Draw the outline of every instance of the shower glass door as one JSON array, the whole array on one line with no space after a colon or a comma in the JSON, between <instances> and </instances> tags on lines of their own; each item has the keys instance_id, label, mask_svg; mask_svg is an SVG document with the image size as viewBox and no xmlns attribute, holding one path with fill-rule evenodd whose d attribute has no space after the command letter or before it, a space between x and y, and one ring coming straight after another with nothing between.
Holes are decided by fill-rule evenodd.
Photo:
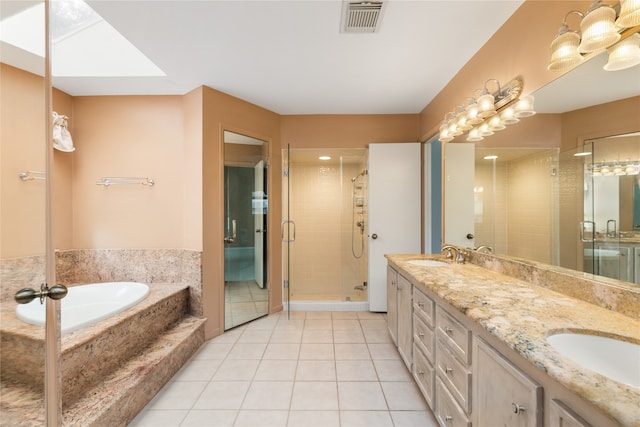
<instances>
[{"instance_id":1,"label":"shower glass door","mask_svg":"<svg viewBox=\"0 0 640 427\"><path fill-rule=\"evenodd\" d=\"M2 425L61 425L60 368L60 343L59 302L44 297L46 312L44 327L26 325L15 316L16 302L13 297L19 289L28 288L40 293L41 285L53 286L55 282L55 263L52 238L51 199L53 154L50 142L51 112L49 107L51 100L51 81L48 50L48 17L49 1L19 2L4 2L0 8L2 53L0 77L1 166L0 207L1 228L0 233L0 260L2 267L0 278L0 309L3 321L0 326L2 371L0 383L0 401Z\"/></svg>"},{"instance_id":2,"label":"shower glass door","mask_svg":"<svg viewBox=\"0 0 640 427\"><path fill-rule=\"evenodd\" d=\"M282 168L283 172L282 181L282 196L283 200L282 213L283 220L281 224L281 236L283 255L283 269L282 273L283 279L283 302L288 315L290 319L290 294L291 272L290 263L291 245L295 240L295 223L291 220L290 191L290 170L291 166L290 159L290 146L283 150L282 157Z\"/></svg>"},{"instance_id":3,"label":"shower glass door","mask_svg":"<svg viewBox=\"0 0 640 427\"><path fill-rule=\"evenodd\" d=\"M267 195L267 142L231 132L225 131L224 204L224 267L225 289L225 331L268 314L267 225L268 200Z\"/></svg>"}]
</instances>

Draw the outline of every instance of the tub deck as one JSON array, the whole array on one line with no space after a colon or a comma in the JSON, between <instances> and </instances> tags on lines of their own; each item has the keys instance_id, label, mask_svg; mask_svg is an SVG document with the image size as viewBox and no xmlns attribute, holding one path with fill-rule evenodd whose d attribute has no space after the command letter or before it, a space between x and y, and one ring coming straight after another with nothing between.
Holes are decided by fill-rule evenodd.
<instances>
[{"instance_id":1,"label":"tub deck","mask_svg":"<svg viewBox=\"0 0 640 427\"><path fill-rule=\"evenodd\" d=\"M95 324L62 336L62 386L64 425L123 425L133 417L204 341L203 320L186 315L189 310L188 285L166 284L151 284L148 297L133 307ZM16 318L13 304L3 304L0 314L0 353L2 374L0 404L3 425L34 425L44 422L42 395L43 386L44 328L27 324Z\"/></svg>"}]
</instances>

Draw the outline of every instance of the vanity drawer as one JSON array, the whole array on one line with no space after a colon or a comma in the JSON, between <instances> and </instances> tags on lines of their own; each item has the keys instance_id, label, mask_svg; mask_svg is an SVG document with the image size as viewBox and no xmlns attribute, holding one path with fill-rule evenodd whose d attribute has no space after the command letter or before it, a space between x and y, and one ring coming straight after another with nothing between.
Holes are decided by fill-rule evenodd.
<instances>
[{"instance_id":1,"label":"vanity drawer","mask_svg":"<svg viewBox=\"0 0 640 427\"><path fill-rule=\"evenodd\" d=\"M418 314L424 321L429 327L433 328L434 324L434 301L414 286L413 291L414 309L414 313Z\"/></svg>"},{"instance_id":2,"label":"vanity drawer","mask_svg":"<svg viewBox=\"0 0 640 427\"><path fill-rule=\"evenodd\" d=\"M436 391L437 397L435 405L435 414L437 419L441 426L450 427L471 427L471 423L464 412L455 401L447 389L447 388L439 378L436 378Z\"/></svg>"},{"instance_id":3,"label":"vanity drawer","mask_svg":"<svg viewBox=\"0 0 640 427\"><path fill-rule=\"evenodd\" d=\"M439 305L436 312L437 314L436 325L437 325L436 332L437 338L443 341L459 359L459 360L468 365L471 363L471 339L472 335L470 331L445 311Z\"/></svg>"},{"instance_id":4,"label":"vanity drawer","mask_svg":"<svg viewBox=\"0 0 640 427\"><path fill-rule=\"evenodd\" d=\"M463 364L457 360L442 341L437 340L436 363L436 370L438 375L447 386L454 397L466 413L470 413L471 407L470 393L471 391L471 374Z\"/></svg>"},{"instance_id":5,"label":"vanity drawer","mask_svg":"<svg viewBox=\"0 0 640 427\"><path fill-rule=\"evenodd\" d=\"M418 348L422 351L428 360L432 363L434 363L435 335L434 333L419 316L414 315L413 318L414 342Z\"/></svg>"},{"instance_id":6,"label":"vanity drawer","mask_svg":"<svg viewBox=\"0 0 640 427\"><path fill-rule=\"evenodd\" d=\"M416 381L430 408L434 410L434 391L435 371L432 365L425 356L420 347L416 346L414 349L414 355L413 376Z\"/></svg>"}]
</instances>

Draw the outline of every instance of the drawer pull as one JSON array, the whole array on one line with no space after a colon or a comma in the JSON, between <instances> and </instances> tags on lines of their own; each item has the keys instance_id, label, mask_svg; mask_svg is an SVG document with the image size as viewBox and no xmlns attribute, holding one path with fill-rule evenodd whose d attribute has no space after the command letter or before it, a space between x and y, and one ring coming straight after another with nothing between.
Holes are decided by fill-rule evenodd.
<instances>
[{"instance_id":1,"label":"drawer pull","mask_svg":"<svg viewBox=\"0 0 640 427\"><path fill-rule=\"evenodd\" d=\"M421 332L417 335L421 338L422 338L426 335L425 334Z\"/></svg>"},{"instance_id":2,"label":"drawer pull","mask_svg":"<svg viewBox=\"0 0 640 427\"><path fill-rule=\"evenodd\" d=\"M449 415L447 415L444 417L445 421L452 421L453 419L453 417Z\"/></svg>"},{"instance_id":3,"label":"drawer pull","mask_svg":"<svg viewBox=\"0 0 640 427\"><path fill-rule=\"evenodd\" d=\"M447 335L451 336L453 333L453 329L449 327L446 326L444 327L444 331Z\"/></svg>"},{"instance_id":4,"label":"drawer pull","mask_svg":"<svg viewBox=\"0 0 640 427\"><path fill-rule=\"evenodd\" d=\"M453 372L453 368L446 366L444 369L445 373L449 374Z\"/></svg>"},{"instance_id":5,"label":"drawer pull","mask_svg":"<svg viewBox=\"0 0 640 427\"><path fill-rule=\"evenodd\" d=\"M423 302L419 302L418 305L418 307L423 308L424 308L424 304Z\"/></svg>"},{"instance_id":6,"label":"drawer pull","mask_svg":"<svg viewBox=\"0 0 640 427\"><path fill-rule=\"evenodd\" d=\"M420 375L424 375L425 372L422 370L417 373Z\"/></svg>"},{"instance_id":7,"label":"drawer pull","mask_svg":"<svg viewBox=\"0 0 640 427\"><path fill-rule=\"evenodd\" d=\"M519 414L524 411L525 411L525 407L522 406L516 403L512 403L512 405L513 413L518 414Z\"/></svg>"}]
</instances>

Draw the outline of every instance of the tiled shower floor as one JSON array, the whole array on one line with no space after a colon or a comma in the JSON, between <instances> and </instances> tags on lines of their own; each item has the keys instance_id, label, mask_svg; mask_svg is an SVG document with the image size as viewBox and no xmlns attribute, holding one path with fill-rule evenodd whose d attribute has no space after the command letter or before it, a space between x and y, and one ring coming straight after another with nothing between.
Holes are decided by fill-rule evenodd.
<instances>
[{"instance_id":1,"label":"tiled shower floor","mask_svg":"<svg viewBox=\"0 0 640 427\"><path fill-rule=\"evenodd\" d=\"M437 423L391 341L383 314L364 312L292 312L288 321L286 311L262 318L232 330L205 343L198 351L132 422L129 426L258 426L262 427L295 426L311 427L354 426L436 427Z\"/></svg>"}]
</instances>

